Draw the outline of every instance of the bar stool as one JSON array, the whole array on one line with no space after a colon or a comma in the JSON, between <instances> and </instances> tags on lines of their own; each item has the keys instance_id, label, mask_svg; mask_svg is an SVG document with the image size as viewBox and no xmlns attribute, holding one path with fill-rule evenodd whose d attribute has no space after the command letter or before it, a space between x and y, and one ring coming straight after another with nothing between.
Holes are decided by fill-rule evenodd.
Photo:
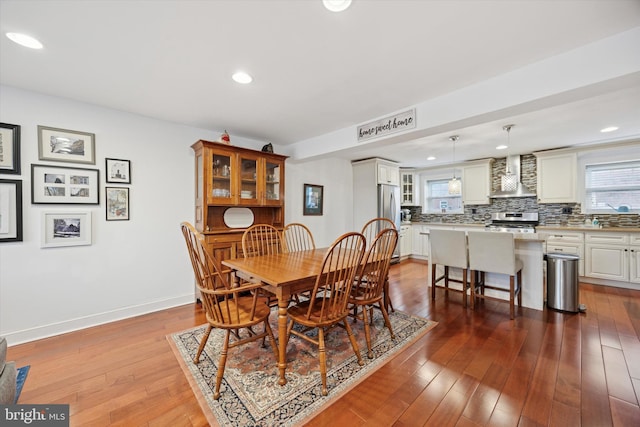
<instances>
[{"instance_id":1,"label":"bar stool","mask_svg":"<svg viewBox=\"0 0 640 427\"><path fill-rule=\"evenodd\" d=\"M432 284L431 289L432 299L435 299L435 290L438 282L444 279L444 287L448 293L449 290L462 293L463 302L463 306L467 307L467 290L469 286L467 279L467 274L469 267L467 251L467 239L464 231L446 230L439 230L431 229L429 238L431 247L430 255ZM462 268L462 280L457 279L450 277L449 267ZM449 282L462 283L462 289L449 288ZM444 274L437 278L437 264L444 266Z\"/></svg>"},{"instance_id":2,"label":"bar stool","mask_svg":"<svg viewBox=\"0 0 640 427\"><path fill-rule=\"evenodd\" d=\"M468 234L469 258L469 267L471 271L471 308L475 309L475 297L504 301L504 299L485 295L485 288L509 293L510 319L514 319L514 300L517 295L518 306L522 307L522 295L521 291L523 262L516 257L513 233L491 232L470 232ZM485 272L509 275L509 289L486 285L484 279ZM480 275L480 280L476 280L476 270Z\"/></svg>"}]
</instances>

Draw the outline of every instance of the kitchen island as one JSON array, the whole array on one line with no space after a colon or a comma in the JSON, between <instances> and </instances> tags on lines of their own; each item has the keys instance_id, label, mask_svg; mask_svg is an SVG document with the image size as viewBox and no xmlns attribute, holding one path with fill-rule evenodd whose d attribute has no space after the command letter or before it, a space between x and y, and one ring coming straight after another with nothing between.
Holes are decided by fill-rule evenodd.
<instances>
[{"instance_id":1,"label":"kitchen island","mask_svg":"<svg viewBox=\"0 0 640 427\"><path fill-rule=\"evenodd\" d=\"M522 303L523 307L539 310L543 310L545 298L544 256L545 250L545 236L537 233L514 233L516 254L523 262L522 279ZM481 231L485 228L483 224L451 224L429 223L413 223L425 226L429 229L442 229L472 231ZM484 278L487 284L495 285L505 288L509 287L509 278L505 275L487 273ZM507 300L508 296L502 292L498 292L487 289L485 294ZM453 276L462 277L461 270L452 268ZM443 267L437 266L438 277L442 274ZM428 286L431 286L431 274L428 274ZM450 282L451 287L457 285ZM491 247L486 249L490 251Z\"/></svg>"}]
</instances>

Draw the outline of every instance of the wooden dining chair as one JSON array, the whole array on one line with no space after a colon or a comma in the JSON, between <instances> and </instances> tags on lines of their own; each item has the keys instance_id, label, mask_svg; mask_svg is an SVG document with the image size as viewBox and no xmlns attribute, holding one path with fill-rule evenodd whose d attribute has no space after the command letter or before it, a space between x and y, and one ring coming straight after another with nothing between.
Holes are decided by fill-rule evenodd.
<instances>
[{"instance_id":1,"label":"wooden dining chair","mask_svg":"<svg viewBox=\"0 0 640 427\"><path fill-rule=\"evenodd\" d=\"M396 229L395 223L389 219L384 217L379 217L369 220L363 227L361 233L365 236L366 240L367 249L369 249L378 234L385 229L389 228ZM388 280L386 280L384 287L384 301L385 307L394 311L389 294L389 289Z\"/></svg>"},{"instance_id":2,"label":"wooden dining chair","mask_svg":"<svg viewBox=\"0 0 640 427\"><path fill-rule=\"evenodd\" d=\"M386 326L389 330L392 340L395 338L383 299L384 286L387 279L392 256L398 239L398 232L394 229L388 228L381 231L376 237L371 246L367 251L360 269L359 280L356 280L350 294L349 303L354 309L354 318L363 320L369 359L373 357L369 322L373 319L373 310L376 306L382 313ZM360 316L357 314L361 308Z\"/></svg>"},{"instance_id":3,"label":"wooden dining chair","mask_svg":"<svg viewBox=\"0 0 640 427\"><path fill-rule=\"evenodd\" d=\"M203 236L189 223L183 222L180 227L184 236L205 311L208 327L201 341L196 355L193 362L198 365L200 356L213 329L217 328L226 331L218 363L215 388L213 397L216 401L220 396L220 387L224 372L229 349L254 341L268 337L277 362L278 352L274 336L268 320L270 312L270 308L264 299L259 297L258 293L254 291L262 284L246 283L232 288L220 272L214 259L205 249ZM258 332L251 328L261 323L265 326L262 332ZM235 338L231 341L231 333Z\"/></svg>"},{"instance_id":4,"label":"wooden dining chair","mask_svg":"<svg viewBox=\"0 0 640 427\"><path fill-rule=\"evenodd\" d=\"M285 226L283 230L283 239L286 252L296 252L306 250L315 249L315 242L311 232L304 224L298 223L290 223Z\"/></svg>"},{"instance_id":5,"label":"wooden dining chair","mask_svg":"<svg viewBox=\"0 0 640 427\"><path fill-rule=\"evenodd\" d=\"M370 220L363 226L361 232L365 237L367 245L367 249L369 249L378 234L383 230L387 228L391 228L396 229L396 226L394 222L387 218L382 217L378 217Z\"/></svg>"},{"instance_id":6,"label":"wooden dining chair","mask_svg":"<svg viewBox=\"0 0 640 427\"><path fill-rule=\"evenodd\" d=\"M471 308L475 309L475 298L490 299L501 301L506 300L485 294L485 289L505 292L509 294L510 319L514 319L515 313L515 299L517 298L518 305L522 308L522 277L523 261L516 256L514 237L512 233L478 231L468 233L469 266L471 273ZM486 272L502 274L509 276L509 287L491 286L486 284L484 280ZM480 279L476 278L477 273Z\"/></svg>"},{"instance_id":7,"label":"wooden dining chair","mask_svg":"<svg viewBox=\"0 0 640 427\"><path fill-rule=\"evenodd\" d=\"M245 258L262 255L282 253L284 248L280 231L271 225L265 224L256 224L246 229L242 237L242 246L243 254Z\"/></svg>"},{"instance_id":8,"label":"wooden dining chair","mask_svg":"<svg viewBox=\"0 0 640 427\"><path fill-rule=\"evenodd\" d=\"M341 325L346 329L349 339L359 364L363 365L357 342L347 319L348 313L348 302L356 271L361 264L365 250L365 240L362 234L354 232L350 232L342 235L332 244L325 254L321 268L317 276L313 290L310 295L310 299L296 304L288 308L287 340L294 335L318 346L319 361L322 384L322 395L327 396L325 335L332 326ZM316 329L318 330L317 338L307 333ZM293 329L295 324L302 325L302 330Z\"/></svg>"},{"instance_id":9,"label":"wooden dining chair","mask_svg":"<svg viewBox=\"0 0 640 427\"><path fill-rule=\"evenodd\" d=\"M284 247L281 232L274 227L268 224L256 224L246 229L242 237L242 249L244 258L248 258L257 256L282 253L284 252ZM261 296L266 298L269 306L273 306L277 305L277 298L272 294L261 289L257 291Z\"/></svg>"}]
</instances>

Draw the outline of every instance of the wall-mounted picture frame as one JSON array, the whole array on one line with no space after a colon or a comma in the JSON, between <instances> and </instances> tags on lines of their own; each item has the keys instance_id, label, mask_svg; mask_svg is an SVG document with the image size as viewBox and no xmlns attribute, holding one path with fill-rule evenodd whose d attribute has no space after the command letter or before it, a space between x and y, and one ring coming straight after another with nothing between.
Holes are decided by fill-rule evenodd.
<instances>
[{"instance_id":1,"label":"wall-mounted picture frame","mask_svg":"<svg viewBox=\"0 0 640 427\"><path fill-rule=\"evenodd\" d=\"M92 244L92 218L91 211L80 210L78 211L46 211L42 212L42 236L41 247L45 248L54 247L81 246Z\"/></svg>"},{"instance_id":2,"label":"wall-mounted picture frame","mask_svg":"<svg viewBox=\"0 0 640 427\"><path fill-rule=\"evenodd\" d=\"M0 123L0 174L20 174L20 126L6 123Z\"/></svg>"},{"instance_id":3,"label":"wall-mounted picture frame","mask_svg":"<svg viewBox=\"0 0 640 427\"><path fill-rule=\"evenodd\" d=\"M55 128L43 126L38 126L38 148L39 160L74 163L95 164L95 134L86 132Z\"/></svg>"},{"instance_id":4,"label":"wall-mounted picture frame","mask_svg":"<svg viewBox=\"0 0 640 427\"><path fill-rule=\"evenodd\" d=\"M32 204L99 204L99 170L94 169L73 168L58 166L31 164L31 200Z\"/></svg>"},{"instance_id":5,"label":"wall-mounted picture frame","mask_svg":"<svg viewBox=\"0 0 640 427\"><path fill-rule=\"evenodd\" d=\"M130 220L129 203L129 188L125 187L105 187L106 213L106 221Z\"/></svg>"},{"instance_id":6,"label":"wall-mounted picture frame","mask_svg":"<svg viewBox=\"0 0 640 427\"><path fill-rule=\"evenodd\" d=\"M106 183L114 183L131 184L131 164L129 160L106 158L105 161L105 165Z\"/></svg>"},{"instance_id":7,"label":"wall-mounted picture frame","mask_svg":"<svg viewBox=\"0 0 640 427\"><path fill-rule=\"evenodd\" d=\"M303 215L323 215L323 186L319 185L309 184L304 184L303 197Z\"/></svg>"},{"instance_id":8,"label":"wall-mounted picture frame","mask_svg":"<svg viewBox=\"0 0 640 427\"><path fill-rule=\"evenodd\" d=\"M22 181L18 180L10 180L0 179L0 243L5 242L17 242L23 240L22 209Z\"/></svg>"}]
</instances>

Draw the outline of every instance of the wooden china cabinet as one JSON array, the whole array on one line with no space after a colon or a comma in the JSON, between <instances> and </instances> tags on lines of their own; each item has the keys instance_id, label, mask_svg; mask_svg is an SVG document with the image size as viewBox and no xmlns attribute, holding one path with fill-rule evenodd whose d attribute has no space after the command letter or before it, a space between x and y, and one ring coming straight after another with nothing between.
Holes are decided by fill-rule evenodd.
<instances>
[{"instance_id":1,"label":"wooden china cabinet","mask_svg":"<svg viewBox=\"0 0 640 427\"><path fill-rule=\"evenodd\" d=\"M195 227L204 234L207 246L218 262L224 259L243 257L241 240L244 232L250 225L261 223L271 224L281 231L284 225L284 207L285 161L287 156L263 152L209 141L199 140L191 146L195 153L196 188Z\"/></svg>"}]
</instances>

